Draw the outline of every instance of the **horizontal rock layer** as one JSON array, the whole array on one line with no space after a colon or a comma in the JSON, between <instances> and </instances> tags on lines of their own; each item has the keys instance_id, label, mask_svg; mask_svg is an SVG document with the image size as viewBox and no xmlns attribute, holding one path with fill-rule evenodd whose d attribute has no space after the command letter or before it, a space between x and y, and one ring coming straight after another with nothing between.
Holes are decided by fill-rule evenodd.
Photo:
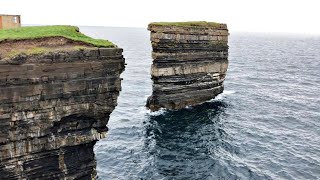
<instances>
[{"instance_id":1,"label":"horizontal rock layer","mask_svg":"<svg viewBox=\"0 0 320 180\"><path fill-rule=\"evenodd\" d=\"M124 60L121 48L91 48L93 49L77 50L65 52L52 52L40 55L21 55L12 59L0 60L0 179L89 179L96 176L95 168L96 164L94 157L93 148L95 142L106 135L109 116L117 104L117 98L121 89L121 80L120 75L124 69Z\"/></svg>"},{"instance_id":2,"label":"horizontal rock layer","mask_svg":"<svg viewBox=\"0 0 320 180\"><path fill-rule=\"evenodd\" d=\"M224 91L223 82L225 78L228 66L228 30L226 24L221 24L215 27L201 26L167 26L150 24L148 28L151 32L151 42L153 50L152 54L153 62L151 69L151 73L153 82L153 94L148 98L147 107L152 111L156 111L161 108L174 109L180 109L187 106L201 103L211 99Z\"/></svg>"}]
</instances>

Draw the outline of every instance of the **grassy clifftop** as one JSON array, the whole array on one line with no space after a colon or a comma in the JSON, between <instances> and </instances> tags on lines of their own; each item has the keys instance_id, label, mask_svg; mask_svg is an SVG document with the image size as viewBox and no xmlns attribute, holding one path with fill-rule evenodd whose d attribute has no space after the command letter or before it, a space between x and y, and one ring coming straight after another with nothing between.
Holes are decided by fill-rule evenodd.
<instances>
[{"instance_id":1,"label":"grassy clifftop","mask_svg":"<svg viewBox=\"0 0 320 180\"><path fill-rule=\"evenodd\" d=\"M83 34L79 32L79 28L74 26L33 26L31 27L24 27L15 29L1 30L0 31L0 43L4 40L15 40L34 39L52 37L64 37L71 40L83 42L97 47L117 47L113 43L106 40L98 39L94 39Z\"/></svg>"},{"instance_id":2,"label":"grassy clifftop","mask_svg":"<svg viewBox=\"0 0 320 180\"><path fill-rule=\"evenodd\" d=\"M148 25L151 26L149 25L153 26L151 25L162 26L169 26L186 27L190 26L193 27L219 27L220 25L220 23L213 22L199 21L189 21L187 22L153 22Z\"/></svg>"}]
</instances>

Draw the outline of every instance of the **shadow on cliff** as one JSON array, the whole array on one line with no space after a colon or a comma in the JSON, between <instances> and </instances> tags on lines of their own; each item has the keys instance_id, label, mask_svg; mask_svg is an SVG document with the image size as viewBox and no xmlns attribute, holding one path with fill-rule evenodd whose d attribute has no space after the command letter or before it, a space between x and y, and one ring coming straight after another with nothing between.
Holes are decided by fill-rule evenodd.
<instances>
[{"instance_id":1,"label":"shadow on cliff","mask_svg":"<svg viewBox=\"0 0 320 180\"><path fill-rule=\"evenodd\" d=\"M210 177L221 177L218 173L213 176L212 175L215 171L219 171L220 167L215 165L219 164L219 161L215 151L220 148L226 149L232 151L233 147L229 142L228 136L224 129L224 124L227 117L225 110L229 107L228 104L222 101L215 101L213 102L208 102L197 106L176 111L169 111L157 116L150 116L148 121L145 126L146 132L145 148L149 153L149 166L142 171L143 178L147 178L151 177L155 178L184 179L201 179Z\"/></svg>"}]
</instances>

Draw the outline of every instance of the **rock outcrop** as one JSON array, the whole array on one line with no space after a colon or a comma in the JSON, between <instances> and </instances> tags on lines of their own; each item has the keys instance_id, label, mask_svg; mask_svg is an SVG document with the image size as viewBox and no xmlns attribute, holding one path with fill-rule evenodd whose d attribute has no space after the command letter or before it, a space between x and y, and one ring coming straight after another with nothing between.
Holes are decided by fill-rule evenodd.
<instances>
[{"instance_id":1,"label":"rock outcrop","mask_svg":"<svg viewBox=\"0 0 320 180\"><path fill-rule=\"evenodd\" d=\"M6 60L0 60L0 179L91 179L96 177L96 164L93 147L98 140L105 137L110 113L112 112L117 104L117 98L121 89L121 80L120 75L123 71L125 66L121 48L86 48L70 50L63 52L50 52L40 55L22 55Z\"/></svg>"},{"instance_id":2,"label":"rock outcrop","mask_svg":"<svg viewBox=\"0 0 320 180\"><path fill-rule=\"evenodd\" d=\"M179 23L150 23L147 29L151 31L151 39L153 51L152 53L153 61L151 72L153 83L153 94L148 98L147 107L152 111L156 111L161 108L172 109L179 109L191 105L196 105L214 98L214 97L223 92L224 87L223 82L225 78L228 66L228 30L226 24L211 23L203 22L183 22Z\"/></svg>"}]
</instances>

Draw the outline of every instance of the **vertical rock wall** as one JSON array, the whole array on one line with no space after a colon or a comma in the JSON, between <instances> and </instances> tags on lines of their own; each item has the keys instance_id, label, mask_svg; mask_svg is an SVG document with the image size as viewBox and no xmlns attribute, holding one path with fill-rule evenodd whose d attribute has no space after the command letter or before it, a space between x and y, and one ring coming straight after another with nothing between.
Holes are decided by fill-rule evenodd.
<instances>
[{"instance_id":1,"label":"vertical rock wall","mask_svg":"<svg viewBox=\"0 0 320 180\"><path fill-rule=\"evenodd\" d=\"M124 59L122 55L122 49L116 48L91 48L93 49L77 50L65 52L53 52L40 55L30 56L22 55L6 61L0 59L0 179L90 179L96 176L96 163L93 151L93 147L98 140L105 137L110 113L112 112L117 104L117 98L121 89L121 82L120 75L124 69Z\"/></svg>"},{"instance_id":2,"label":"vertical rock wall","mask_svg":"<svg viewBox=\"0 0 320 180\"><path fill-rule=\"evenodd\" d=\"M223 83L226 75L228 64L228 30L226 24L215 24L214 26L204 25L189 26L185 25L168 25L153 23L147 29L151 31L151 39L153 51L152 53L153 61L151 72L153 83L153 94L148 98L147 107L152 111L156 111L161 108L174 109L179 109L187 106L201 103L209 100L222 93L224 88Z\"/></svg>"}]
</instances>

